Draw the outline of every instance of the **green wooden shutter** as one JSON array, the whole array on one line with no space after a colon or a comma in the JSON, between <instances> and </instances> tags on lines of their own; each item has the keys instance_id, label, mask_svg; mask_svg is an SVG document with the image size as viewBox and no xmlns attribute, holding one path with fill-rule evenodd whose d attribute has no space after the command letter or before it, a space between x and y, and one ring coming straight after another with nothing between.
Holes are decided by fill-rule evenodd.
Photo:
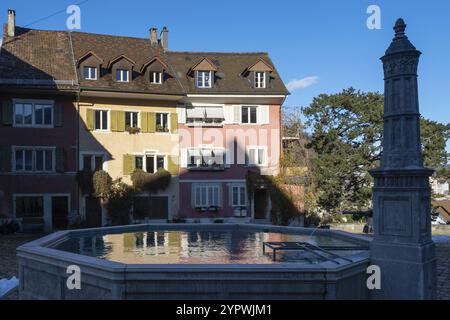
<instances>
[{"instance_id":1,"label":"green wooden shutter","mask_svg":"<svg viewBox=\"0 0 450 320\"><path fill-rule=\"evenodd\" d=\"M177 156L168 156L168 171L173 175L178 175L179 173L179 157Z\"/></svg>"},{"instance_id":2,"label":"green wooden shutter","mask_svg":"<svg viewBox=\"0 0 450 320\"><path fill-rule=\"evenodd\" d=\"M0 150L0 172L10 172L12 171L11 162L11 158L12 152L10 147L1 147Z\"/></svg>"},{"instance_id":3,"label":"green wooden shutter","mask_svg":"<svg viewBox=\"0 0 450 320\"><path fill-rule=\"evenodd\" d=\"M170 113L170 117L171 125L170 123L171 132L174 133L178 131L178 114L176 113L172 113L171 115Z\"/></svg>"},{"instance_id":4,"label":"green wooden shutter","mask_svg":"<svg viewBox=\"0 0 450 320\"><path fill-rule=\"evenodd\" d=\"M13 104L11 100L3 100L2 103L1 113L3 114L1 116L2 120L2 124L5 125L9 126L13 124Z\"/></svg>"},{"instance_id":5,"label":"green wooden shutter","mask_svg":"<svg viewBox=\"0 0 450 320\"><path fill-rule=\"evenodd\" d=\"M125 112L123 111L117 111L117 127L118 131L123 132L124 132L126 128L125 127Z\"/></svg>"},{"instance_id":6,"label":"green wooden shutter","mask_svg":"<svg viewBox=\"0 0 450 320\"><path fill-rule=\"evenodd\" d=\"M90 130L94 130L94 110L89 108L87 109L86 110L86 121L87 129Z\"/></svg>"},{"instance_id":7,"label":"green wooden shutter","mask_svg":"<svg viewBox=\"0 0 450 320\"><path fill-rule=\"evenodd\" d=\"M148 113L144 112L141 112L140 114L141 120L140 118L141 124L140 132L147 133L148 131Z\"/></svg>"},{"instance_id":8,"label":"green wooden shutter","mask_svg":"<svg viewBox=\"0 0 450 320\"><path fill-rule=\"evenodd\" d=\"M123 175L131 175L133 172L133 164L134 156L129 154L125 154L124 156L123 154Z\"/></svg>"},{"instance_id":9,"label":"green wooden shutter","mask_svg":"<svg viewBox=\"0 0 450 320\"><path fill-rule=\"evenodd\" d=\"M61 148L56 148L55 153L55 162L56 166L55 168L57 173L62 173L66 171L66 156L65 149Z\"/></svg>"},{"instance_id":10,"label":"green wooden shutter","mask_svg":"<svg viewBox=\"0 0 450 320\"><path fill-rule=\"evenodd\" d=\"M62 127L63 125L63 105L60 103L55 103L54 106L54 126L57 127Z\"/></svg>"},{"instance_id":11,"label":"green wooden shutter","mask_svg":"<svg viewBox=\"0 0 450 320\"><path fill-rule=\"evenodd\" d=\"M152 133L156 132L156 114L154 113L148 113L148 132Z\"/></svg>"},{"instance_id":12,"label":"green wooden shutter","mask_svg":"<svg viewBox=\"0 0 450 320\"><path fill-rule=\"evenodd\" d=\"M111 126L110 124L111 131L112 131L116 132L120 130L118 130L118 111L114 110L112 110L110 115L111 117Z\"/></svg>"}]
</instances>

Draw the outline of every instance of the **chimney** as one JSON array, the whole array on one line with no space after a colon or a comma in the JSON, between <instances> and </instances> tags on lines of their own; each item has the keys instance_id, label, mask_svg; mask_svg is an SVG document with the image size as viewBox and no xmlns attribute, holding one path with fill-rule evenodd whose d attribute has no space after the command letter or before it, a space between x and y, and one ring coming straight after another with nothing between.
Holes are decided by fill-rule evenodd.
<instances>
[{"instance_id":1,"label":"chimney","mask_svg":"<svg viewBox=\"0 0 450 320\"><path fill-rule=\"evenodd\" d=\"M7 33L9 37L14 37L15 35L15 10L9 9L8 12L8 22Z\"/></svg>"},{"instance_id":2,"label":"chimney","mask_svg":"<svg viewBox=\"0 0 450 320\"><path fill-rule=\"evenodd\" d=\"M163 27L163 28L160 35L162 49L163 47L164 51L167 51L168 49L168 37L169 29L168 31L167 27Z\"/></svg>"},{"instance_id":3,"label":"chimney","mask_svg":"<svg viewBox=\"0 0 450 320\"><path fill-rule=\"evenodd\" d=\"M158 44L157 32L157 28L154 28L154 27L150 29L150 43L152 47L155 46L159 45Z\"/></svg>"}]
</instances>

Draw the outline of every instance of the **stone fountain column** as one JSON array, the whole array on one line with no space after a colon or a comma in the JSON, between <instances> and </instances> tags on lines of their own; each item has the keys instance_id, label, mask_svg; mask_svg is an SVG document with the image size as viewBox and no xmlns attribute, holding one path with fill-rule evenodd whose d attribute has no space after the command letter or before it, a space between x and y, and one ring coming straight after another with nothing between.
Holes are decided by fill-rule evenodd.
<instances>
[{"instance_id":1,"label":"stone fountain column","mask_svg":"<svg viewBox=\"0 0 450 320\"><path fill-rule=\"evenodd\" d=\"M431 238L431 194L429 179L433 171L424 167L420 139L420 118L418 98L417 69L421 52L414 47L405 35L406 24L400 18L395 25L395 37L382 60L384 69L385 79L384 131L383 150L380 168L370 171L374 178L373 199L374 221L374 238L370 248L371 265L379 265L381 272L381 290L372 290L372 299L436 299L436 271L435 248Z\"/></svg>"}]
</instances>

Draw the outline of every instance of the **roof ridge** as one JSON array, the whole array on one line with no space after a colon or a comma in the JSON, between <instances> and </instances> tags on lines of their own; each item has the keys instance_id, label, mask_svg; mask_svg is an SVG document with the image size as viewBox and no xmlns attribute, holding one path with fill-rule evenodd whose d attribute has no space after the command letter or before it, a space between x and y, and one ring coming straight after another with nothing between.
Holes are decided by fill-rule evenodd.
<instances>
[{"instance_id":1,"label":"roof ridge","mask_svg":"<svg viewBox=\"0 0 450 320\"><path fill-rule=\"evenodd\" d=\"M213 51L210 52L206 51L172 51L170 50L165 52L168 54L174 53L177 54L185 54L200 55L205 54L209 55L213 54L220 55L220 54L227 55L269 55L269 53L267 52L231 52L223 51L225 52Z\"/></svg>"}]
</instances>

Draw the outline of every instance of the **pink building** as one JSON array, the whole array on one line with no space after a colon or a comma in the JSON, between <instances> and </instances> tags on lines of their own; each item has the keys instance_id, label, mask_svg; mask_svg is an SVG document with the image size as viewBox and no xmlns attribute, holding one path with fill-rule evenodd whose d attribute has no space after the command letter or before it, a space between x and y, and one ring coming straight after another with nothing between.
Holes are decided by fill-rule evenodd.
<instances>
[{"instance_id":1,"label":"pink building","mask_svg":"<svg viewBox=\"0 0 450 320\"><path fill-rule=\"evenodd\" d=\"M178 73L181 84L187 92L187 96L178 109L180 144L180 216L187 218L211 218L234 217L245 220L254 219L266 220L270 218L271 205L268 191L263 186L250 194L247 189L246 177L250 170L265 175L277 175L279 171L279 163L281 151L280 122L281 105L289 94L274 66L266 53L199 53L173 52L169 54L171 64Z\"/></svg>"}]
</instances>

